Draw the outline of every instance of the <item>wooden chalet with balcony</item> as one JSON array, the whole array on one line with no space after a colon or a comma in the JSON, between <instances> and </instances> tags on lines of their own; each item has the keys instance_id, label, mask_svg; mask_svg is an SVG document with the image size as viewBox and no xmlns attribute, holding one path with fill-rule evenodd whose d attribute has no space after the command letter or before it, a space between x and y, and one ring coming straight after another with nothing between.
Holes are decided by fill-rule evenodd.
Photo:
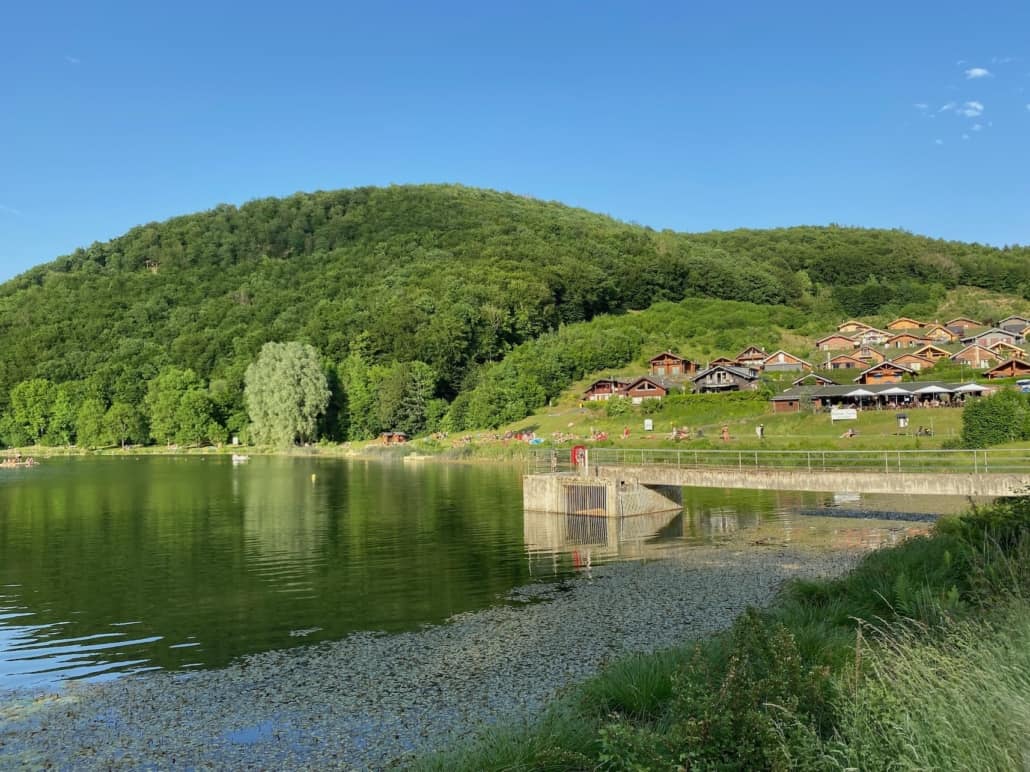
<instances>
[{"instance_id":1,"label":"wooden chalet with balcony","mask_svg":"<svg viewBox=\"0 0 1030 772\"><path fill-rule=\"evenodd\" d=\"M778 350L765 359L763 365L766 372L796 372L812 370L813 366L808 362L794 355L782 350Z\"/></svg>"},{"instance_id":2,"label":"wooden chalet with balcony","mask_svg":"<svg viewBox=\"0 0 1030 772\"><path fill-rule=\"evenodd\" d=\"M659 380L648 376L643 376L638 378L630 383L626 384L622 392L622 396L628 397L635 404L639 404L646 399L660 399L668 395L669 391L669 387Z\"/></svg>"},{"instance_id":3,"label":"wooden chalet with balcony","mask_svg":"<svg viewBox=\"0 0 1030 772\"><path fill-rule=\"evenodd\" d=\"M949 358L953 353L939 346L933 344L929 344L920 348L913 352L914 355L935 361L941 359Z\"/></svg>"},{"instance_id":4,"label":"wooden chalet with balcony","mask_svg":"<svg viewBox=\"0 0 1030 772\"><path fill-rule=\"evenodd\" d=\"M1014 334L1021 337L1027 326L1030 326L1030 319L1017 315L1013 315L1003 319L997 323L997 327L1003 330Z\"/></svg>"},{"instance_id":5,"label":"wooden chalet with balcony","mask_svg":"<svg viewBox=\"0 0 1030 772\"><path fill-rule=\"evenodd\" d=\"M975 345L971 345L964 348L950 357L951 361L970 366L972 368L981 369L993 366L1000 362L1000 358L993 352L983 346Z\"/></svg>"},{"instance_id":6,"label":"wooden chalet with balcony","mask_svg":"<svg viewBox=\"0 0 1030 772\"><path fill-rule=\"evenodd\" d=\"M650 375L661 378L668 377L673 378L690 376L697 372L698 368L697 364L672 352L667 351L649 359L649 367Z\"/></svg>"},{"instance_id":7,"label":"wooden chalet with balcony","mask_svg":"<svg viewBox=\"0 0 1030 772\"><path fill-rule=\"evenodd\" d=\"M862 385L877 384L900 383L905 375L911 375L913 371L906 367L890 361L885 361L874 365L861 373L853 380Z\"/></svg>"},{"instance_id":8,"label":"wooden chalet with balcony","mask_svg":"<svg viewBox=\"0 0 1030 772\"><path fill-rule=\"evenodd\" d=\"M890 362L901 365L911 370L918 372L924 371L933 368L935 361L912 353L905 353L891 359Z\"/></svg>"},{"instance_id":9,"label":"wooden chalet with balcony","mask_svg":"<svg viewBox=\"0 0 1030 772\"><path fill-rule=\"evenodd\" d=\"M862 361L867 368L871 364L884 362L887 358L883 353L870 346L862 346L856 353L851 356L856 359Z\"/></svg>"},{"instance_id":10,"label":"wooden chalet with balcony","mask_svg":"<svg viewBox=\"0 0 1030 772\"><path fill-rule=\"evenodd\" d=\"M858 344L853 337L842 333L834 333L819 339L815 343L816 347L822 351L847 351L855 349Z\"/></svg>"},{"instance_id":11,"label":"wooden chalet with balcony","mask_svg":"<svg viewBox=\"0 0 1030 772\"><path fill-rule=\"evenodd\" d=\"M746 348L735 357L735 361L744 367L749 367L760 370L769 354L757 346L752 345Z\"/></svg>"},{"instance_id":12,"label":"wooden chalet with balcony","mask_svg":"<svg viewBox=\"0 0 1030 772\"><path fill-rule=\"evenodd\" d=\"M904 348L915 348L927 345L930 341L922 336L907 332L902 332L889 337L884 345L889 348L901 349Z\"/></svg>"},{"instance_id":13,"label":"wooden chalet with balcony","mask_svg":"<svg viewBox=\"0 0 1030 772\"><path fill-rule=\"evenodd\" d=\"M960 334L940 324L935 323L926 326L920 332L921 337L935 343L945 343L943 344L958 342Z\"/></svg>"},{"instance_id":14,"label":"wooden chalet with balcony","mask_svg":"<svg viewBox=\"0 0 1030 772\"><path fill-rule=\"evenodd\" d=\"M832 358L826 364L825 369L833 370L850 369L864 369L868 367L868 363L852 356L842 354Z\"/></svg>"},{"instance_id":15,"label":"wooden chalet with balcony","mask_svg":"<svg viewBox=\"0 0 1030 772\"><path fill-rule=\"evenodd\" d=\"M590 401L602 401L607 400L613 397L624 396L626 387L634 380L630 379L602 378L593 382L583 394L583 399Z\"/></svg>"},{"instance_id":16,"label":"wooden chalet with balcony","mask_svg":"<svg viewBox=\"0 0 1030 772\"><path fill-rule=\"evenodd\" d=\"M753 390L757 389L759 380L758 370L732 365L725 365L721 364L711 366L697 374L692 379L694 391L700 393Z\"/></svg>"},{"instance_id":17,"label":"wooden chalet with balcony","mask_svg":"<svg viewBox=\"0 0 1030 772\"><path fill-rule=\"evenodd\" d=\"M985 371L984 376L991 379L1014 377L1027 377L1030 373L1030 364L1022 360L1013 358L1005 361Z\"/></svg>"},{"instance_id":18,"label":"wooden chalet with balcony","mask_svg":"<svg viewBox=\"0 0 1030 772\"><path fill-rule=\"evenodd\" d=\"M985 347L989 347L999 342L1006 342L1015 345L1017 341L1017 335L995 327L976 331L968 335L961 338L961 342L968 345L973 344Z\"/></svg>"},{"instance_id":19,"label":"wooden chalet with balcony","mask_svg":"<svg viewBox=\"0 0 1030 772\"><path fill-rule=\"evenodd\" d=\"M984 326L979 322L966 317L958 317L947 322L944 326L961 336L968 330Z\"/></svg>"},{"instance_id":20,"label":"wooden chalet with balcony","mask_svg":"<svg viewBox=\"0 0 1030 772\"><path fill-rule=\"evenodd\" d=\"M1011 358L1018 359L1026 359L1026 352L1018 346L1004 342L998 342L987 347L992 352L999 356L1000 360Z\"/></svg>"},{"instance_id":21,"label":"wooden chalet with balcony","mask_svg":"<svg viewBox=\"0 0 1030 772\"><path fill-rule=\"evenodd\" d=\"M883 345L892 336L884 331L873 328L869 328L855 334L854 337L859 345Z\"/></svg>"}]
</instances>

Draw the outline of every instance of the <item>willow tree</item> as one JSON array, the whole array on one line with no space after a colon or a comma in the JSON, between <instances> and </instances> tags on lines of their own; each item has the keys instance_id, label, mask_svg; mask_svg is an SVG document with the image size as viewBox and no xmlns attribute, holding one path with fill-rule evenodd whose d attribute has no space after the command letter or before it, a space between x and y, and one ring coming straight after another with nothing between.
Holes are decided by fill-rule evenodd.
<instances>
[{"instance_id":1,"label":"willow tree","mask_svg":"<svg viewBox=\"0 0 1030 772\"><path fill-rule=\"evenodd\" d=\"M250 419L253 439L260 444L287 445L314 439L318 418L326 409L331 394L316 349L309 345L297 342L281 343L270 342L263 346L257 358L246 370L244 397Z\"/></svg>"}]
</instances>

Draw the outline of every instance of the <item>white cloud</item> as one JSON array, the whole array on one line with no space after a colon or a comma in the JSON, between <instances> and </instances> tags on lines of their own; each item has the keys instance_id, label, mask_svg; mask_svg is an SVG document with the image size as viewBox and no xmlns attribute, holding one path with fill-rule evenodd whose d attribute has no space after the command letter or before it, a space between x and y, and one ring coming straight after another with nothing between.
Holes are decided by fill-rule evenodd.
<instances>
[{"instance_id":1,"label":"white cloud","mask_svg":"<svg viewBox=\"0 0 1030 772\"><path fill-rule=\"evenodd\" d=\"M976 67L965 70L966 79L975 79L992 76L991 72L985 68Z\"/></svg>"},{"instance_id":2,"label":"white cloud","mask_svg":"<svg viewBox=\"0 0 1030 772\"><path fill-rule=\"evenodd\" d=\"M943 140L938 138L934 140L934 144L939 146L944 144Z\"/></svg>"},{"instance_id":3,"label":"white cloud","mask_svg":"<svg viewBox=\"0 0 1030 772\"><path fill-rule=\"evenodd\" d=\"M1029 102L1026 106L1026 108L1029 112L1030 110L1030 104Z\"/></svg>"},{"instance_id":4,"label":"white cloud","mask_svg":"<svg viewBox=\"0 0 1030 772\"><path fill-rule=\"evenodd\" d=\"M958 113L964 116L974 118L980 116L984 110L984 105L977 101L969 101L964 103L962 107L957 110Z\"/></svg>"},{"instance_id":5,"label":"white cloud","mask_svg":"<svg viewBox=\"0 0 1030 772\"><path fill-rule=\"evenodd\" d=\"M954 110L958 104L955 102L949 102L939 108L938 112L944 112Z\"/></svg>"},{"instance_id":6,"label":"white cloud","mask_svg":"<svg viewBox=\"0 0 1030 772\"><path fill-rule=\"evenodd\" d=\"M1005 64L1017 61L1017 58L1012 56L1000 57L994 56L991 60L992 64Z\"/></svg>"},{"instance_id":7,"label":"white cloud","mask_svg":"<svg viewBox=\"0 0 1030 772\"><path fill-rule=\"evenodd\" d=\"M961 139L963 140L967 140L970 138L968 134L964 133L961 135Z\"/></svg>"},{"instance_id":8,"label":"white cloud","mask_svg":"<svg viewBox=\"0 0 1030 772\"><path fill-rule=\"evenodd\" d=\"M0 204L0 213L9 215L17 217L24 217L24 213L19 210L2 204Z\"/></svg>"},{"instance_id":9,"label":"white cloud","mask_svg":"<svg viewBox=\"0 0 1030 772\"><path fill-rule=\"evenodd\" d=\"M972 131L977 132L981 131L984 128L982 124L978 123L974 123L971 128Z\"/></svg>"},{"instance_id":10,"label":"white cloud","mask_svg":"<svg viewBox=\"0 0 1030 772\"><path fill-rule=\"evenodd\" d=\"M81 63L81 60L75 57L69 55L65 55L64 58L66 62L73 65L77 65Z\"/></svg>"},{"instance_id":11,"label":"white cloud","mask_svg":"<svg viewBox=\"0 0 1030 772\"><path fill-rule=\"evenodd\" d=\"M927 103L915 103L913 106L918 110L923 111L927 110L929 106Z\"/></svg>"}]
</instances>

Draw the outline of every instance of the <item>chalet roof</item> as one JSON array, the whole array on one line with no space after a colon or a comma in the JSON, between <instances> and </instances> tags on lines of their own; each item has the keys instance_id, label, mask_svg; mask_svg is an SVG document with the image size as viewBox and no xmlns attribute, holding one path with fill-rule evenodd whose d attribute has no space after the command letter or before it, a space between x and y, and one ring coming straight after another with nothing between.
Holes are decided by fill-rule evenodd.
<instances>
[{"instance_id":1,"label":"chalet roof","mask_svg":"<svg viewBox=\"0 0 1030 772\"><path fill-rule=\"evenodd\" d=\"M808 372L792 382L792 386L798 386L808 379L814 379L819 383L825 385L838 385L837 382L828 377L818 373L812 372Z\"/></svg>"},{"instance_id":2,"label":"chalet roof","mask_svg":"<svg viewBox=\"0 0 1030 772\"><path fill-rule=\"evenodd\" d=\"M970 344L963 347L963 348L951 355L950 359L955 359L966 352L972 349L977 349L995 358L997 358L994 352L989 349L988 348L978 344Z\"/></svg>"},{"instance_id":3,"label":"chalet roof","mask_svg":"<svg viewBox=\"0 0 1030 772\"><path fill-rule=\"evenodd\" d=\"M916 328L920 328L926 325L924 323L909 317L899 317L889 322L887 326L889 327L892 325L897 324L903 322L912 322Z\"/></svg>"},{"instance_id":4,"label":"chalet roof","mask_svg":"<svg viewBox=\"0 0 1030 772\"><path fill-rule=\"evenodd\" d=\"M929 350L934 350L946 355L950 356L952 352L938 345L934 344L928 344L921 347L912 353L918 356L923 355L920 353Z\"/></svg>"},{"instance_id":5,"label":"chalet roof","mask_svg":"<svg viewBox=\"0 0 1030 772\"><path fill-rule=\"evenodd\" d=\"M871 328L871 326L863 322L853 319L851 319L841 323L837 326L838 332L843 326L854 325L858 325L864 328Z\"/></svg>"},{"instance_id":6,"label":"chalet roof","mask_svg":"<svg viewBox=\"0 0 1030 772\"><path fill-rule=\"evenodd\" d=\"M741 378L748 380L757 380L759 376L756 371L750 368L729 365L719 364L707 368L701 371L690 380L695 382L705 377L710 373L718 370L722 370Z\"/></svg>"},{"instance_id":7,"label":"chalet roof","mask_svg":"<svg viewBox=\"0 0 1030 772\"><path fill-rule=\"evenodd\" d=\"M768 365L773 358L781 354L793 360L811 367L810 363L798 356L781 349L770 354L765 358L764 363Z\"/></svg>"},{"instance_id":8,"label":"chalet roof","mask_svg":"<svg viewBox=\"0 0 1030 772\"><path fill-rule=\"evenodd\" d=\"M829 364L835 362L839 360L846 360L857 363L859 365L865 367L865 362L851 355L847 354L839 354L828 360Z\"/></svg>"},{"instance_id":9,"label":"chalet roof","mask_svg":"<svg viewBox=\"0 0 1030 772\"><path fill-rule=\"evenodd\" d=\"M967 322L974 326L982 326L981 323L968 317L962 317L960 316L946 322L944 326L950 326L958 322Z\"/></svg>"},{"instance_id":10,"label":"chalet roof","mask_svg":"<svg viewBox=\"0 0 1030 772\"><path fill-rule=\"evenodd\" d=\"M669 351L665 351L651 358L648 362L653 362L660 359L667 358L673 358L685 362L690 360L680 355Z\"/></svg>"},{"instance_id":11,"label":"chalet roof","mask_svg":"<svg viewBox=\"0 0 1030 772\"><path fill-rule=\"evenodd\" d=\"M979 330L961 338L962 343L968 343L976 340L989 334L995 333L1015 337L1014 333L995 327L991 327L987 328L983 328Z\"/></svg>"},{"instance_id":12,"label":"chalet roof","mask_svg":"<svg viewBox=\"0 0 1030 772\"><path fill-rule=\"evenodd\" d=\"M1025 353L1022 348L1012 343L1005 341L998 341L988 346L987 345L988 350L994 351L1000 348L1014 349L1022 353Z\"/></svg>"},{"instance_id":13,"label":"chalet roof","mask_svg":"<svg viewBox=\"0 0 1030 772\"><path fill-rule=\"evenodd\" d=\"M1030 318L1019 315L1011 315L997 322L998 325L1002 325L1010 321L1020 321L1026 324L1030 323Z\"/></svg>"},{"instance_id":14,"label":"chalet roof","mask_svg":"<svg viewBox=\"0 0 1030 772\"><path fill-rule=\"evenodd\" d=\"M834 332L816 340L815 343L817 346L824 341L836 338L842 338L854 342L855 339L854 336L844 333L838 332Z\"/></svg>"},{"instance_id":15,"label":"chalet roof","mask_svg":"<svg viewBox=\"0 0 1030 772\"><path fill-rule=\"evenodd\" d=\"M887 362L881 363L882 364L893 363L898 364L897 360L904 358L916 359L931 366L935 365L935 362L931 359L917 355L917 354L909 352L904 352L906 353L900 354Z\"/></svg>"},{"instance_id":16,"label":"chalet roof","mask_svg":"<svg viewBox=\"0 0 1030 772\"><path fill-rule=\"evenodd\" d=\"M887 360L874 365L861 372L853 381L858 381L868 374L878 369L889 367L895 368L901 370L906 373L912 374L914 371L907 367Z\"/></svg>"},{"instance_id":17,"label":"chalet roof","mask_svg":"<svg viewBox=\"0 0 1030 772\"><path fill-rule=\"evenodd\" d=\"M984 376L990 378L992 373L1017 365L1021 367L1024 371L1030 371L1030 363L1024 360L1015 358L1010 358L982 372Z\"/></svg>"},{"instance_id":18,"label":"chalet roof","mask_svg":"<svg viewBox=\"0 0 1030 772\"><path fill-rule=\"evenodd\" d=\"M668 381L664 378L647 375L644 375L630 381L626 382L624 389L632 389L642 382L646 381L656 386L669 390L673 388L672 382Z\"/></svg>"},{"instance_id":19,"label":"chalet roof","mask_svg":"<svg viewBox=\"0 0 1030 772\"><path fill-rule=\"evenodd\" d=\"M742 357L751 353L755 354L760 355L764 358L768 356L768 355L761 347L750 345L738 354L736 358L738 360Z\"/></svg>"}]
</instances>

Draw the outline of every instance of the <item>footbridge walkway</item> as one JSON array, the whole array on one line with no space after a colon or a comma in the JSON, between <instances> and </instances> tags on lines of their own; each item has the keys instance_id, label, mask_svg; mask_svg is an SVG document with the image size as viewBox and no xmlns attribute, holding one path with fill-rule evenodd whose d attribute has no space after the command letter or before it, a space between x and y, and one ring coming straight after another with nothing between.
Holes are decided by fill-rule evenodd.
<instances>
[{"instance_id":1,"label":"footbridge walkway","mask_svg":"<svg viewBox=\"0 0 1030 772\"><path fill-rule=\"evenodd\" d=\"M588 511L600 514L625 514L677 506L682 499L678 490L684 486L899 494L944 494L984 497L1011 496L1030 492L1030 449L998 450L943 450L817 451L631 449L600 448L583 450L574 464L568 451L536 451L529 471L524 480L525 507L570 513Z\"/></svg>"}]
</instances>

